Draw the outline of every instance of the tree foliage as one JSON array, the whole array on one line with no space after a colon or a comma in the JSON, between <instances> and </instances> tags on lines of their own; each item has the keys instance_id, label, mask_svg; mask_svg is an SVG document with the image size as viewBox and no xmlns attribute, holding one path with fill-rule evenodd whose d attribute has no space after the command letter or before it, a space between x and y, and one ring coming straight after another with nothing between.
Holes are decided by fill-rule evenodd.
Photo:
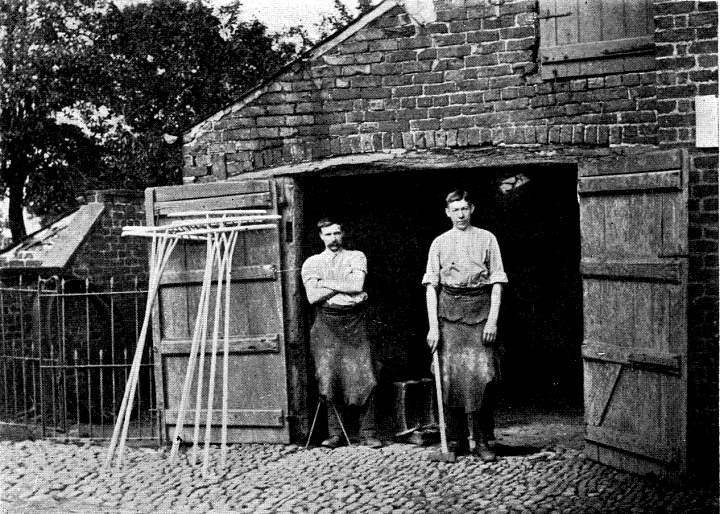
<instances>
[{"instance_id":1,"label":"tree foliage","mask_svg":"<svg viewBox=\"0 0 720 514\"><path fill-rule=\"evenodd\" d=\"M16 242L25 235L22 213L23 205L34 203L25 196L25 188L39 177L65 176L64 170L81 168L93 157L93 152L74 152L69 149L84 147L83 136L75 127L57 126L52 119L52 113L82 96L83 87L77 75L73 73L76 63L83 60L93 46L92 31L96 14L89 1L75 0L10 0L0 3L0 190L10 196L9 223L13 238Z\"/></svg>"},{"instance_id":2,"label":"tree foliage","mask_svg":"<svg viewBox=\"0 0 720 514\"><path fill-rule=\"evenodd\" d=\"M240 19L240 3L229 4L217 13L197 0L190 4L180 0L157 0L119 10L112 4L103 11L94 9L93 0L0 0L0 189L10 193L10 227L15 241L24 236L22 213L23 205L40 214L52 215L74 207L76 195L86 189L116 187L142 188L179 182L181 175L181 151L178 144L166 144L165 134L177 136L221 108L295 55L295 46L268 32L262 23Z\"/></svg>"}]
</instances>

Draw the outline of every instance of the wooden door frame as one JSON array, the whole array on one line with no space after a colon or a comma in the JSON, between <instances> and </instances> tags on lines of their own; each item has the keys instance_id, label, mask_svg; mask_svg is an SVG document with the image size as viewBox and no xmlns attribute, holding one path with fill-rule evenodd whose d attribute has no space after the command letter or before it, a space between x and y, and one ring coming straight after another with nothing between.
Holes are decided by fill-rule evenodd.
<instances>
[{"instance_id":1,"label":"wooden door frame","mask_svg":"<svg viewBox=\"0 0 720 514\"><path fill-rule=\"evenodd\" d=\"M289 353L291 343L306 349L304 362L307 379L300 388L289 381L288 389L291 405L301 405L303 401L306 408L294 414L299 435L305 435L309 429L311 412L317 401L317 394L309 384L314 384L312 362L309 350L309 333L307 304L299 270L305 257L302 246L304 232L311 228L304 220L304 207L306 192L303 185L303 180L365 176L394 173L411 172L416 176L438 173L444 169L467 173L474 169L518 169L525 166L546 168L546 173L553 173L552 167L561 167L566 170L573 168L576 180L580 179L577 159L557 158L539 158L529 161L518 158L509 159L505 156L493 156L481 155L474 158L465 158L460 162L446 157L433 162L431 166L422 165L422 161L402 163L388 160L393 157L384 154L379 159L376 155L336 158L316 163L306 163L296 167L284 166L254 173L252 178L263 178L272 177L279 181L279 188L285 196L280 203L280 213L283 217L281 246L284 269L297 269L292 281L288 275L285 282L284 303L288 316L286 320L286 345ZM292 227L292 242L287 241L288 226ZM302 389L302 397L297 393L297 389ZM579 355L581 339L577 342ZM293 379L288 372L288 380Z\"/></svg>"}]
</instances>

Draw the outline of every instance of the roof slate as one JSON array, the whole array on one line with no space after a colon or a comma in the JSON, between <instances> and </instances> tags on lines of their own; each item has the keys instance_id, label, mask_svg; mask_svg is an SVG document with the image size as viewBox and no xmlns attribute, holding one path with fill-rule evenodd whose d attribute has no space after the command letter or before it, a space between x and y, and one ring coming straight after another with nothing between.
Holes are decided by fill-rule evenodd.
<instances>
[{"instance_id":1,"label":"roof slate","mask_svg":"<svg viewBox=\"0 0 720 514\"><path fill-rule=\"evenodd\" d=\"M103 212L105 204L93 202L82 206L74 212L30 235L17 245L0 252L0 267L7 269L23 268L61 268L65 267L86 238Z\"/></svg>"}]
</instances>

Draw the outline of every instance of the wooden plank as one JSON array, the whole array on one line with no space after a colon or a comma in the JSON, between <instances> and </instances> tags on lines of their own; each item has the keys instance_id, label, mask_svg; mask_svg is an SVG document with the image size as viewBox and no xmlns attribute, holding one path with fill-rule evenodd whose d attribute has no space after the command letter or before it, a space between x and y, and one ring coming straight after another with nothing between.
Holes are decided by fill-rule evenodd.
<instances>
[{"instance_id":1,"label":"wooden plank","mask_svg":"<svg viewBox=\"0 0 720 514\"><path fill-rule=\"evenodd\" d=\"M602 41L608 41L623 38L625 34L624 19L624 0L606 0L603 2L602 19Z\"/></svg>"},{"instance_id":2,"label":"wooden plank","mask_svg":"<svg viewBox=\"0 0 720 514\"><path fill-rule=\"evenodd\" d=\"M580 264L581 275L584 277L593 277L615 279L628 279L648 281L654 281L674 283L681 283L682 279L682 265L678 260L663 262L634 262L623 260L593 261L587 258L583 258Z\"/></svg>"},{"instance_id":3,"label":"wooden plank","mask_svg":"<svg viewBox=\"0 0 720 514\"><path fill-rule=\"evenodd\" d=\"M220 183L194 184L154 188L155 197L155 201L162 202L177 200L196 199L259 193L270 191L270 185L268 180L248 180L244 181L232 181Z\"/></svg>"},{"instance_id":4,"label":"wooden plank","mask_svg":"<svg viewBox=\"0 0 720 514\"><path fill-rule=\"evenodd\" d=\"M657 256L661 252L663 236L662 233L663 227L661 221L663 200L664 194L647 193L632 196L631 215L629 222L629 235L633 243L633 254L640 256Z\"/></svg>"},{"instance_id":5,"label":"wooden plank","mask_svg":"<svg viewBox=\"0 0 720 514\"><path fill-rule=\"evenodd\" d=\"M609 363L623 364L628 364L628 357L630 350L626 348L621 348L616 345L601 342L594 340L583 340L581 349L582 359L587 360Z\"/></svg>"},{"instance_id":6,"label":"wooden plank","mask_svg":"<svg viewBox=\"0 0 720 514\"><path fill-rule=\"evenodd\" d=\"M568 11L572 13L568 16L564 16L556 18L556 23L557 45L564 47L575 45L580 41L579 36L579 10L577 4L577 0L566 0L562 1L558 0L556 4L557 11L565 7L569 7ZM578 75L580 68L578 63L567 63L563 72L568 75ZM542 47L541 56L545 55L546 49Z\"/></svg>"},{"instance_id":7,"label":"wooden plank","mask_svg":"<svg viewBox=\"0 0 720 514\"><path fill-rule=\"evenodd\" d=\"M246 336L242 337L236 336L231 337L229 343L229 351L234 354L241 353L254 353L279 352L279 334L266 334L268 335L250 337ZM182 340L165 340L160 343L160 352L164 355L189 355L191 348L192 341L188 339ZM206 349L206 353L211 353L211 349L208 345Z\"/></svg>"},{"instance_id":8,"label":"wooden plank","mask_svg":"<svg viewBox=\"0 0 720 514\"><path fill-rule=\"evenodd\" d=\"M585 360L585 382L587 386L585 393L585 420L588 425L597 426L601 425L604 418L607 406L612 396L623 367L622 363L609 362L600 360Z\"/></svg>"},{"instance_id":9,"label":"wooden plank","mask_svg":"<svg viewBox=\"0 0 720 514\"><path fill-rule=\"evenodd\" d=\"M285 423L284 417L282 409L228 409L228 426L248 426L271 427L283 427ZM164 413L166 424L173 425L177 422L178 416L178 411L174 409L166 409ZM222 409L213 409L211 417L211 425L221 425L222 421ZM184 418L184 425L194 425L194 417L186 414ZM203 425L207 415L207 409L201 409L201 418ZM194 412L194 410L189 410L186 412Z\"/></svg>"},{"instance_id":10,"label":"wooden plank","mask_svg":"<svg viewBox=\"0 0 720 514\"><path fill-rule=\"evenodd\" d=\"M647 29L648 6L645 0L624 0L624 14L623 18L624 28L624 36L629 38L643 36L649 33Z\"/></svg>"},{"instance_id":11,"label":"wooden plank","mask_svg":"<svg viewBox=\"0 0 720 514\"><path fill-rule=\"evenodd\" d=\"M584 177L653 171L676 170L683 169L685 151L673 149L669 150L636 153L585 159L578 163L579 175ZM685 179L682 184L688 184Z\"/></svg>"},{"instance_id":12,"label":"wooden plank","mask_svg":"<svg viewBox=\"0 0 720 514\"><path fill-rule=\"evenodd\" d=\"M309 362L306 337L305 316L303 316L304 294L300 273L303 256L302 236L304 232L303 202L304 196L301 183L289 177L277 179L278 187L283 187L284 206L280 213L282 215L281 246L282 270L288 270L282 273L283 297L285 328L286 354L288 374L288 388L291 437L297 441L309 432L312 414L311 410L318 400L309 392L308 369Z\"/></svg>"},{"instance_id":13,"label":"wooden plank","mask_svg":"<svg viewBox=\"0 0 720 514\"><path fill-rule=\"evenodd\" d=\"M581 351L582 358L587 361L594 361L612 364L626 365L631 368L657 372L667 374L680 374L683 359L681 355L655 351L651 349L622 348L612 344L588 340L584 340Z\"/></svg>"},{"instance_id":14,"label":"wooden plank","mask_svg":"<svg viewBox=\"0 0 720 514\"><path fill-rule=\"evenodd\" d=\"M579 32L580 42L596 42L602 40L602 26L601 22L602 0L585 0L584 4L579 10L579 21L581 29ZM550 47L553 45L546 45Z\"/></svg>"},{"instance_id":15,"label":"wooden plank","mask_svg":"<svg viewBox=\"0 0 720 514\"><path fill-rule=\"evenodd\" d=\"M644 352L640 351L633 351L628 354L628 362L634 368L639 369L654 370L660 372L680 375L681 371L682 357L679 355L668 354L664 355L649 351Z\"/></svg>"},{"instance_id":16,"label":"wooden plank","mask_svg":"<svg viewBox=\"0 0 720 514\"><path fill-rule=\"evenodd\" d=\"M676 452L673 448L666 445L662 445L652 441L648 441L641 435L628 434L618 431L612 430L602 427L587 426L586 440L593 443L628 452L658 461L666 463L672 463L677 460L677 456Z\"/></svg>"},{"instance_id":17,"label":"wooden plank","mask_svg":"<svg viewBox=\"0 0 720 514\"><path fill-rule=\"evenodd\" d=\"M652 328L655 323L653 316L653 303L652 289L654 284L646 282L635 282L636 295L634 295L632 309L634 313L633 340L636 347L649 348L657 349L656 343L653 339L653 335Z\"/></svg>"},{"instance_id":18,"label":"wooden plank","mask_svg":"<svg viewBox=\"0 0 720 514\"><path fill-rule=\"evenodd\" d=\"M610 58L621 57L627 54L649 53L654 51L653 35L620 39L584 42L571 44L570 43L552 47L541 47L540 56L542 64L554 64L599 58ZM570 37L568 32L565 37Z\"/></svg>"},{"instance_id":19,"label":"wooden plank","mask_svg":"<svg viewBox=\"0 0 720 514\"><path fill-rule=\"evenodd\" d=\"M578 186L578 192L581 196L614 193L667 190L677 191L681 191L683 186L682 179L682 175L680 170L675 170L671 171L667 171L640 173L586 177L581 177Z\"/></svg>"},{"instance_id":20,"label":"wooden plank","mask_svg":"<svg viewBox=\"0 0 720 514\"><path fill-rule=\"evenodd\" d=\"M553 17L556 11L555 0L539 0L540 30L540 44L543 46L556 46L556 18Z\"/></svg>"},{"instance_id":21,"label":"wooden plank","mask_svg":"<svg viewBox=\"0 0 720 514\"><path fill-rule=\"evenodd\" d=\"M232 281L263 280L277 280L277 268L273 265L262 265L260 266L250 266L234 267L232 270ZM174 271L164 273L161 279L161 285L180 284L201 284L204 276L204 270L196 270L186 271ZM214 270L212 280L217 282L217 270Z\"/></svg>"},{"instance_id":22,"label":"wooden plank","mask_svg":"<svg viewBox=\"0 0 720 514\"><path fill-rule=\"evenodd\" d=\"M581 239L581 256L588 257L600 255L605 247L605 202L603 198L593 197L582 198L580 205L580 220L583 236Z\"/></svg>"},{"instance_id":23,"label":"wooden plank","mask_svg":"<svg viewBox=\"0 0 720 514\"><path fill-rule=\"evenodd\" d=\"M165 386L162 373L162 358L159 350L160 346L161 336L160 311L158 298L157 297L152 306L151 324L154 380L156 406L159 414L157 418L158 430L162 427L163 421L162 416L165 406ZM155 188L147 188L145 191L145 202L144 202L146 222L146 226L155 226L156 222L154 211L155 193ZM163 443L164 430L159 430L160 443ZM148 257L150 252L148 249Z\"/></svg>"},{"instance_id":24,"label":"wooden plank","mask_svg":"<svg viewBox=\"0 0 720 514\"><path fill-rule=\"evenodd\" d=\"M272 444L286 444L290 443L287 430L283 427L269 427L247 426L236 427L228 426L227 431L227 441L235 444L240 443L244 444L249 443L249 444L261 442ZM193 437L193 426L184 425L180 430L180 438L185 441L192 441ZM212 425L210 432L210 442L221 442L221 429L220 425ZM165 436L168 440L174 435L175 425L165 425ZM201 442L204 438L204 424L201 433Z\"/></svg>"},{"instance_id":25,"label":"wooden plank","mask_svg":"<svg viewBox=\"0 0 720 514\"><path fill-rule=\"evenodd\" d=\"M632 347L634 343L633 335L635 318L634 320L633 302L635 293L634 289L635 283L623 280L621 281L606 281L606 286L610 289L609 296L615 299L615 307L613 310L613 315L607 320L615 327L614 343L627 347Z\"/></svg>"},{"instance_id":26,"label":"wooden plank","mask_svg":"<svg viewBox=\"0 0 720 514\"><path fill-rule=\"evenodd\" d=\"M630 240L629 233L629 222L632 212L632 198L628 195L614 195L604 197L605 210L605 247L600 254L608 259L620 259L633 255L634 242Z\"/></svg>"},{"instance_id":27,"label":"wooden plank","mask_svg":"<svg viewBox=\"0 0 720 514\"><path fill-rule=\"evenodd\" d=\"M203 198L192 200L184 200L161 202L155 203L155 210L157 214L164 215L175 212L190 211L220 210L229 209L258 208L266 209L271 207L271 203L270 194L268 192L233 196L226 196L210 198Z\"/></svg>"}]
</instances>

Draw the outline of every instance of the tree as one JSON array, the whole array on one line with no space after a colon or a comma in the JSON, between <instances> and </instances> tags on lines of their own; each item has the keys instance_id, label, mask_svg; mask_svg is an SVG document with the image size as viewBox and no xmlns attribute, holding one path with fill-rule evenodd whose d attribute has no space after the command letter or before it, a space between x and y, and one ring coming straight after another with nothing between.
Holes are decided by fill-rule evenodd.
<instances>
[{"instance_id":1,"label":"tree","mask_svg":"<svg viewBox=\"0 0 720 514\"><path fill-rule=\"evenodd\" d=\"M316 25L320 40L324 39L336 32L343 29L355 19L358 15L362 15L373 9L372 0L358 0L356 9L350 10L342 0L333 0L333 9L332 13L323 15L321 22ZM296 31L303 31L299 27ZM309 40L306 35L304 39Z\"/></svg>"},{"instance_id":2,"label":"tree","mask_svg":"<svg viewBox=\"0 0 720 514\"><path fill-rule=\"evenodd\" d=\"M198 0L188 4L180 0L158 0L120 10L111 4L103 11L94 9L94 0L0 0L0 193L10 193L9 222L14 242L24 238L23 206L38 214L55 215L75 207L78 190L111 187L141 188L180 182L182 163L179 145L165 143L165 134L179 135L225 105L296 54L294 46L267 32L262 23L241 21L239 2L224 7L219 16Z\"/></svg>"},{"instance_id":3,"label":"tree","mask_svg":"<svg viewBox=\"0 0 720 514\"><path fill-rule=\"evenodd\" d=\"M179 182L181 178L182 158L179 145L168 145L162 141L165 134L179 135L224 106L296 55L294 46L280 41L279 36L268 33L266 27L258 21L242 21L240 17L241 5L237 2L223 7L217 15L211 8L198 1L188 4L181 0L156 0L148 4L139 4L120 10L112 6L102 21L94 68L88 70L87 75L98 79L93 89L99 93L96 100L122 116L135 135L115 142L114 157L107 164L106 179L123 179L123 187L145 187Z\"/></svg>"},{"instance_id":4,"label":"tree","mask_svg":"<svg viewBox=\"0 0 720 514\"><path fill-rule=\"evenodd\" d=\"M9 194L10 203L8 217L13 240L18 241L25 236L23 208L26 202L25 189L38 176L63 175L63 170L72 168L91 157L93 153L67 152L75 145L82 145L83 134L71 127L58 127L51 116L53 112L75 101L82 89L75 65L93 45L92 30L97 14L89 0L11 0L0 3L0 192Z\"/></svg>"}]
</instances>

